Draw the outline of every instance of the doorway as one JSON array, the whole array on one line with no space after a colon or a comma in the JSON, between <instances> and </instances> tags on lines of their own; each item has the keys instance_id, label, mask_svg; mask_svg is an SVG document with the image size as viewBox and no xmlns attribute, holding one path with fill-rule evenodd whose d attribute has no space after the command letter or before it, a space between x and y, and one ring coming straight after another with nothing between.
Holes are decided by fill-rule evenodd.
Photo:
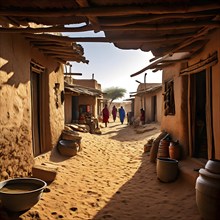
<instances>
[{"instance_id":1,"label":"doorway","mask_svg":"<svg viewBox=\"0 0 220 220\"><path fill-rule=\"evenodd\" d=\"M31 116L32 136L32 142L33 154L35 157L39 155L44 152L44 141L43 130L45 126L43 124L43 120L45 117L45 111L43 111L44 106L44 102L42 101L46 98L42 96L43 92L43 88L42 81L43 83L42 77L44 76L42 76L45 70L44 67L41 66L32 61L31 60L30 69L30 76L31 96Z\"/></svg>"},{"instance_id":2,"label":"doorway","mask_svg":"<svg viewBox=\"0 0 220 220\"><path fill-rule=\"evenodd\" d=\"M35 157L41 153L41 145L40 124L40 93L39 95L40 87L40 74L39 74L35 72L31 71L31 102L32 110L31 114L32 120L32 139L33 153Z\"/></svg>"},{"instance_id":3,"label":"doorway","mask_svg":"<svg viewBox=\"0 0 220 220\"><path fill-rule=\"evenodd\" d=\"M157 96L155 95L156 96L152 96L151 99L151 120L153 121L157 121L157 116L156 118L157 112L157 103L156 105L157 101Z\"/></svg>"},{"instance_id":4,"label":"doorway","mask_svg":"<svg viewBox=\"0 0 220 220\"><path fill-rule=\"evenodd\" d=\"M208 150L207 135L206 114L206 70L205 70L193 75L194 79L194 85L195 85L194 89L195 93L194 112L195 113L194 118L194 149L193 156L197 158L203 158L207 159L208 157Z\"/></svg>"}]
</instances>

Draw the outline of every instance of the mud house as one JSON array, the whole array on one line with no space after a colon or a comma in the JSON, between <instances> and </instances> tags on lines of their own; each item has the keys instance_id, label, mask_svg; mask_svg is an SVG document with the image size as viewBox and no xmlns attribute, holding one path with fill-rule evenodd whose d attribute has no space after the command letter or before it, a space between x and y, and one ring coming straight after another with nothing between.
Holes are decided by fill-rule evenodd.
<instances>
[{"instance_id":1,"label":"mud house","mask_svg":"<svg viewBox=\"0 0 220 220\"><path fill-rule=\"evenodd\" d=\"M66 78L65 81L65 123L78 123L80 118L81 117L86 114L88 114L93 117L97 118L100 113L102 109L103 103L102 105L103 100L101 88L101 86L96 80L92 79L82 79L82 80Z\"/></svg>"},{"instance_id":2,"label":"mud house","mask_svg":"<svg viewBox=\"0 0 220 220\"><path fill-rule=\"evenodd\" d=\"M137 89L137 90L136 94L133 94L134 98L134 118L136 118L136 119L140 117L140 110L142 107L145 111L145 123L156 122L161 122L162 101L162 84L160 83L140 83Z\"/></svg>"},{"instance_id":3,"label":"mud house","mask_svg":"<svg viewBox=\"0 0 220 220\"><path fill-rule=\"evenodd\" d=\"M219 149L220 140L219 136L220 132L220 122L219 118L220 108L220 92L219 88L220 82L220 66L219 62L220 46L220 31L216 30L208 36L210 39L201 51L193 56L189 56L187 61L176 63L164 68L163 73L163 91L165 94L163 104L163 110L161 128L166 130L172 134L172 136L180 141L184 147L184 154L192 157L208 159L213 158L220 159L220 147ZM167 62L165 58L163 62Z\"/></svg>"},{"instance_id":4,"label":"mud house","mask_svg":"<svg viewBox=\"0 0 220 220\"><path fill-rule=\"evenodd\" d=\"M64 89L63 62L65 64L66 57L56 51L58 50L70 51L70 53L80 52L77 56L76 60L73 56L72 61L86 61L83 55L83 51L80 45L69 43L69 45L47 39L42 40L31 34L27 36L20 34L0 33L0 107L1 111L0 124L0 150L1 160L0 164L1 170L0 175L0 179L16 176L25 176L30 173L34 157L42 153L50 150L55 146L64 126L64 106L62 96Z\"/></svg>"}]
</instances>

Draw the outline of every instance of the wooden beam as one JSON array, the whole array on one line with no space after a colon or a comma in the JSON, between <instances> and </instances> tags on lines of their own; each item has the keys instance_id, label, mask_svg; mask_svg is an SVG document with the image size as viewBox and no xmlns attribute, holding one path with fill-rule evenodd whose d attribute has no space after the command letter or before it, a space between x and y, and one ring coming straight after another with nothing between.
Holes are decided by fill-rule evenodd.
<instances>
[{"instance_id":1,"label":"wooden beam","mask_svg":"<svg viewBox=\"0 0 220 220\"><path fill-rule=\"evenodd\" d=\"M189 6L185 4L172 4L172 8L170 5L148 4L139 6L134 5L126 6L128 5L118 6L114 6L86 7L75 9L72 8L63 10L59 9L49 9L36 11L30 10L17 10L9 9L1 7L0 12L0 16L26 17L54 17L77 16L118 16L123 15L146 14L169 14L174 12L177 13L183 13L198 12L211 10L220 9L220 5L219 2L211 3L203 3Z\"/></svg>"},{"instance_id":2,"label":"wooden beam","mask_svg":"<svg viewBox=\"0 0 220 220\"><path fill-rule=\"evenodd\" d=\"M26 37L33 40L34 39L43 39L51 41L66 42L105 42L109 43L114 42L152 42L171 41L181 39L185 39L193 36L192 32L188 34L171 35L167 35L159 37L150 37L152 38L146 37L127 37L123 36L115 38L99 37L77 37L73 38L61 36L52 35L48 34L24 34Z\"/></svg>"},{"instance_id":3,"label":"wooden beam","mask_svg":"<svg viewBox=\"0 0 220 220\"><path fill-rule=\"evenodd\" d=\"M50 51L54 51L67 52L75 52L79 54L78 50L74 49L73 47L69 46L68 47L66 46L62 47L64 46L59 46L47 45L33 44L33 46L38 47L40 49L42 49Z\"/></svg>"},{"instance_id":4,"label":"wooden beam","mask_svg":"<svg viewBox=\"0 0 220 220\"><path fill-rule=\"evenodd\" d=\"M0 33L39 33L46 32L44 33L51 32L76 32L93 31L94 29L95 28L91 25L84 25L86 26L78 27L71 27L69 28L61 26L46 27L42 28L29 28L31 27L24 28L18 27L20 28L9 27L11 28L6 28L0 27Z\"/></svg>"},{"instance_id":5,"label":"wooden beam","mask_svg":"<svg viewBox=\"0 0 220 220\"><path fill-rule=\"evenodd\" d=\"M88 16L89 21L92 23L93 29L95 32L99 32L100 30L99 22L98 21L97 17L92 16ZM87 7L88 9L89 5L89 4L87 0L76 0L76 1L82 9L82 7Z\"/></svg>"},{"instance_id":6,"label":"wooden beam","mask_svg":"<svg viewBox=\"0 0 220 220\"><path fill-rule=\"evenodd\" d=\"M159 31L163 30L165 31L167 30L180 29L199 28L203 26L214 27L220 27L220 21L199 21L195 22L184 22L160 24L139 24L120 26L101 26L100 29L104 31L115 31L138 30ZM93 29L92 25L88 25L83 27L77 28L58 27L40 28L6 28L0 27L0 33L27 33L58 32L77 32L92 31Z\"/></svg>"},{"instance_id":7,"label":"wooden beam","mask_svg":"<svg viewBox=\"0 0 220 220\"><path fill-rule=\"evenodd\" d=\"M165 56L158 59L157 60L146 67L137 72L130 75L130 77L133 77L140 74L149 69L152 69L156 67L158 63L159 63L163 60L169 57L171 55L168 54L166 55Z\"/></svg>"},{"instance_id":8,"label":"wooden beam","mask_svg":"<svg viewBox=\"0 0 220 220\"><path fill-rule=\"evenodd\" d=\"M220 27L220 21L197 21L193 22L182 22L159 24L137 24L121 26L101 26L101 29L105 31L115 31L138 30L157 31L165 30L163 31L178 29L179 29L200 28L204 26L211 27Z\"/></svg>"},{"instance_id":9,"label":"wooden beam","mask_svg":"<svg viewBox=\"0 0 220 220\"><path fill-rule=\"evenodd\" d=\"M199 18L204 18L212 16L214 17L216 15L213 11L208 12L210 11L203 13L184 13L186 14L179 13L161 14L160 15L156 14L144 16L140 16L122 17L107 17L100 19L100 25L105 26L116 26L133 24L142 23L146 23L160 20L167 19L185 19L194 18L192 19Z\"/></svg>"},{"instance_id":10,"label":"wooden beam","mask_svg":"<svg viewBox=\"0 0 220 220\"><path fill-rule=\"evenodd\" d=\"M192 37L191 37L188 39L184 41L176 47L169 52L169 53L173 53L177 52L181 49L190 45L195 42L199 40L204 39L204 37L205 35L207 39L207 36L206 36L210 30L211 32L211 30L215 28L209 27L205 27L201 29Z\"/></svg>"},{"instance_id":11,"label":"wooden beam","mask_svg":"<svg viewBox=\"0 0 220 220\"><path fill-rule=\"evenodd\" d=\"M82 73L68 73L64 72L64 75L80 75L81 77Z\"/></svg>"}]
</instances>

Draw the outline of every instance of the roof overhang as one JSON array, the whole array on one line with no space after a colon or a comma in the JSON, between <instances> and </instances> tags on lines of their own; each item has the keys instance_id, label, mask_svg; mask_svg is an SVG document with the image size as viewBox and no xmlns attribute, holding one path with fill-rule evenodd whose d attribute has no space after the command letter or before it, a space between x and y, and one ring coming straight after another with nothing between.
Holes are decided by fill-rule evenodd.
<instances>
[{"instance_id":1,"label":"roof overhang","mask_svg":"<svg viewBox=\"0 0 220 220\"><path fill-rule=\"evenodd\" d=\"M13 33L32 34L31 40L33 41L37 34L44 38L49 37L51 42L52 37L45 33L58 32L82 32L94 30L95 32L104 31L106 37L76 37L68 38L60 37L62 42L112 42L117 47L123 49L140 49L143 51L150 51L154 54L155 58L163 57L167 54L172 54L182 52L188 52L192 55L201 50L210 38L210 35L215 29L220 28L220 21L219 17L220 11L220 5L219 1L213 0L196 1L182 0L160 0L156 1L148 0L130 0L126 1L118 0L109 0L105 1L101 0L79 0L51 1L47 0L37 1L20 1L9 0L1 2L0 17L0 33ZM30 27L30 23L46 25L46 28L34 28ZM38 43L43 39L37 35ZM68 55L65 59L70 60Z\"/></svg>"},{"instance_id":2,"label":"roof overhang","mask_svg":"<svg viewBox=\"0 0 220 220\"><path fill-rule=\"evenodd\" d=\"M68 93L72 93L73 96L78 96L82 95L98 97L102 97L102 92L100 90L92 88L79 85L74 84L70 84L66 82L64 84L65 92Z\"/></svg>"},{"instance_id":3,"label":"roof overhang","mask_svg":"<svg viewBox=\"0 0 220 220\"><path fill-rule=\"evenodd\" d=\"M188 61L188 60L191 56L192 55L188 52L177 52L179 53L168 54L164 56L159 58L152 62L147 66L139 71L135 73L131 74L131 78L132 77L136 76L150 69L153 69L154 73L155 72L159 70L163 70L162 69L174 64L175 63L180 62L184 62Z\"/></svg>"}]
</instances>

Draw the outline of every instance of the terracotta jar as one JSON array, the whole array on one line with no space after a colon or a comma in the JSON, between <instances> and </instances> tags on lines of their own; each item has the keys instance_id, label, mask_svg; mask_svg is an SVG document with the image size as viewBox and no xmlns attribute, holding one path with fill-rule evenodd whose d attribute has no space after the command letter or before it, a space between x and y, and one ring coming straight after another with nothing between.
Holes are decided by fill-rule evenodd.
<instances>
[{"instance_id":1,"label":"terracotta jar","mask_svg":"<svg viewBox=\"0 0 220 220\"><path fill-rule=\"evenodd\" d=\"M180 158L180 148L179 143L177 140L176 142L172 141L171 143L170 141L169 150L169 157L172 159L174 159L179 160Z\"/></svg>"},{"instance_id":2,"label":"terracotta jar","mask_svg":"<svg viewBox=\"0 0 220 220\"><path fill-rule=\"evenodd\" d=\"M162 139L159 144L159 146L157 156L158 157L168 158L169 156L169 149L170 141L165 139Z\"/></svg>"},{"instance_id":3,"label":"terracotta jar","mask_svg":"<svg viewBox=\"0 0 220 220\"><path fill-rule=\"evenodd\" d=\"M200 213L204 220L215 220L220 219L219 205L220 203L220 161L214 160L209 160L206 165L204 169L200 169L199 172L199 176L196 181L196 202Z\"/></svg>"}]
</instances>

